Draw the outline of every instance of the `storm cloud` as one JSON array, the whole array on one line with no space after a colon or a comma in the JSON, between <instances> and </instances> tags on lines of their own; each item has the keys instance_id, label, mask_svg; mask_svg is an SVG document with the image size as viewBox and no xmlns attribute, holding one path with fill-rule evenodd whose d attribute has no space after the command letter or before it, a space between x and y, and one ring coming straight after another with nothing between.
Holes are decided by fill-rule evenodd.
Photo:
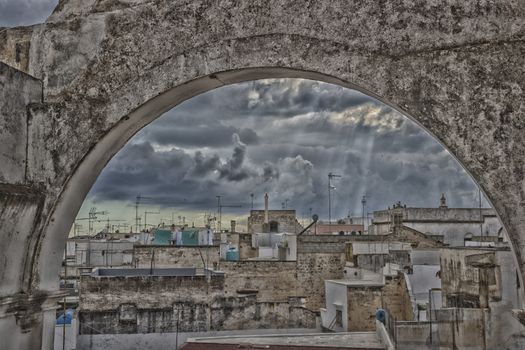
<instances>
[{"instance_id":1,"label":"storm cloud","mask_svg":"<svg viewBox=\"0 0 525 350\"><path fill-rule=\"evenodd\" d=\"M276 79L250 82L223 87L200 95L179 105L140 131L106 167L88 196L89 202L102 206L110 201L130 205L137 194L150 196L162 208L173 208L178 211L216 211L216 195L231 204L242 205L242 208L231 208L230 214L246 215L253 193L255 205L261 207L264 193L269 193L272 209L286 205L303 215L311 209L323 218L327 218L327 174L331 172L342 175L333 182L336 188L332 193L332 217L361 214L361 198L367 196L367 211L383 209L399 200L410 206L437 207L442 191L446 194L450 206L471 207L476 205L477 187L458 163L433 137L414 123L391 108L359 92L320 82L297 79Z\"/></svg>"},{"instance_id":2,"label":"storm cloud","mask_svg":"<svg viewBox=\"0 0 525 350\"><path fill-rule=\"evenodd\" d=\"M39 23L43 23L52 12L59 0L0 0L0 27L9 27L29 25Z\"/></svg>"}]
</instances>

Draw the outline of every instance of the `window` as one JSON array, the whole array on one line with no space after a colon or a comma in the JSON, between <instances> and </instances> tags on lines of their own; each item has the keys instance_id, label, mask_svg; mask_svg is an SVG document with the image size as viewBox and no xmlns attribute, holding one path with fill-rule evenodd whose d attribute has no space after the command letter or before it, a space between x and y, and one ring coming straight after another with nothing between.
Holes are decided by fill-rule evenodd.
<instances>
[{"instance_id":1,"label":"window","mask_svg":"<svg viewBox=\"0 0 525 350\"><path fill-rule=\"evenodd\" d=\"M335 321L335 326L339 327L343 327L342 319L342 310L336 310Z\"/></svg>"}]
</instances>

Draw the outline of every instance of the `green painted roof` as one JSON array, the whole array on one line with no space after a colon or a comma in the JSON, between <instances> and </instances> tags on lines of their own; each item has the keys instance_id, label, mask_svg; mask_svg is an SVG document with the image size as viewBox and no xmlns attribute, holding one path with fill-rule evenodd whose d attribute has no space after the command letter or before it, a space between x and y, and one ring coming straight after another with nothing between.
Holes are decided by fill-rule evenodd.
<instances>
[{"instance_id":1,"label":"green painted roof","mask_svg":"<svg viewBox=\"0 0 525 350\"><path fill-rule=\"evenodd\" d=\"M154 234L155 236L153 242L154 245L170 245L170 244L172 237L172 232L169 230L165 230L157 229Z\"/></svg>"}]
</instances>

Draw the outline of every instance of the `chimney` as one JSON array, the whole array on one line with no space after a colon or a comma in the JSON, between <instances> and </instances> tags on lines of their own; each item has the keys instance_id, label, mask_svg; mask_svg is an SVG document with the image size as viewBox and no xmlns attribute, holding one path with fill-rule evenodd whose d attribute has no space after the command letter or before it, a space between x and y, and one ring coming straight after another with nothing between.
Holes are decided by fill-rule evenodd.
<instances>
[{"instance_id":1,"label":"chimney","mask_svg":"<svg viewBox=\"0 0 525 350\"><path fill-rule=\"evenodd\" d=\"M237 232L236 231L236 222L235 220L231 220L231 228L230 232L233 233Z\"/></svg>"},{"instance_id":2,"label":"chimney","mask_svg":"<svg viewBox=\"0 0 525 350\"><path fill-rule=\"evenodd\" d=\"M265 193L265 206L264 219L264 223L267 224L269 223L268 211L269 209L268 199L268 195L269 194Z\"/></svg>"}]
</instances>

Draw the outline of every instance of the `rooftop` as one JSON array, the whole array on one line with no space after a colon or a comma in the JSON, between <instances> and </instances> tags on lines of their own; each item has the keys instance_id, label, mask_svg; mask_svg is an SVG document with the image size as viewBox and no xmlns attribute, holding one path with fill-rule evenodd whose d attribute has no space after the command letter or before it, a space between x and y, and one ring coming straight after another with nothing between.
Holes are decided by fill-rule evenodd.
<instances>
[{"instance_id":1,"label":"rooftop","mask_svg":"<svg viewBox=\"0 0 525 350\"><path fill-rule=\"evenodd\" d=\"M183 277L188 277L203 276L206 274L210 274L213 276L224 275L224 273L207 269L190 267L186 268L116 268L95 268L90 276L97 277L128 277L151 276L160 276Z\"/></svg>"},{"instance_id":2,"label":"rooftop","mask_svg":"<svg viewBox=\"0 0 525 350\"><path fill-rule=\"evenodd\" d=\"M377 279L365 279L367 278L361 279L351 279L347 278L349 279L326 280L324 282L328 282L344 285L348 287L380 287L384 286L384 282Z\"/></svg>"},{"instance_id":3,"label":"rooftop","mask_svg":"<svg viewBox=\"0 0 525 350\"><path fill-rule=\"evenodd\" d=\"M408 207L396 209L403 213L403 221L418 222L480 222L480 208L420 208ZM392 208L386 210L374 211L374 223L381 223L390 222L391 220L390 216L392 212ZM481 217L496 217L496 212L491 208L481 208Z\"/></svg>"},{"instance_id":4,"label":"rooftop","mask_svg":"<svg viewBox=\"0 0 525 350\"><path fill-rule=\"evenodd\" d=\"M248 349L252 348L257 349L264 348L273 350L284 349L288 350L303 349L322 350L347 349L384 349L377 336L376 332L354 332L352 333L324 333L302 334L267 335L247 336L231 336L187 339L189 341L181 348L185 350L216 349L219 350L226 350L243 348Z\"/></svg>"}]
</instances>

